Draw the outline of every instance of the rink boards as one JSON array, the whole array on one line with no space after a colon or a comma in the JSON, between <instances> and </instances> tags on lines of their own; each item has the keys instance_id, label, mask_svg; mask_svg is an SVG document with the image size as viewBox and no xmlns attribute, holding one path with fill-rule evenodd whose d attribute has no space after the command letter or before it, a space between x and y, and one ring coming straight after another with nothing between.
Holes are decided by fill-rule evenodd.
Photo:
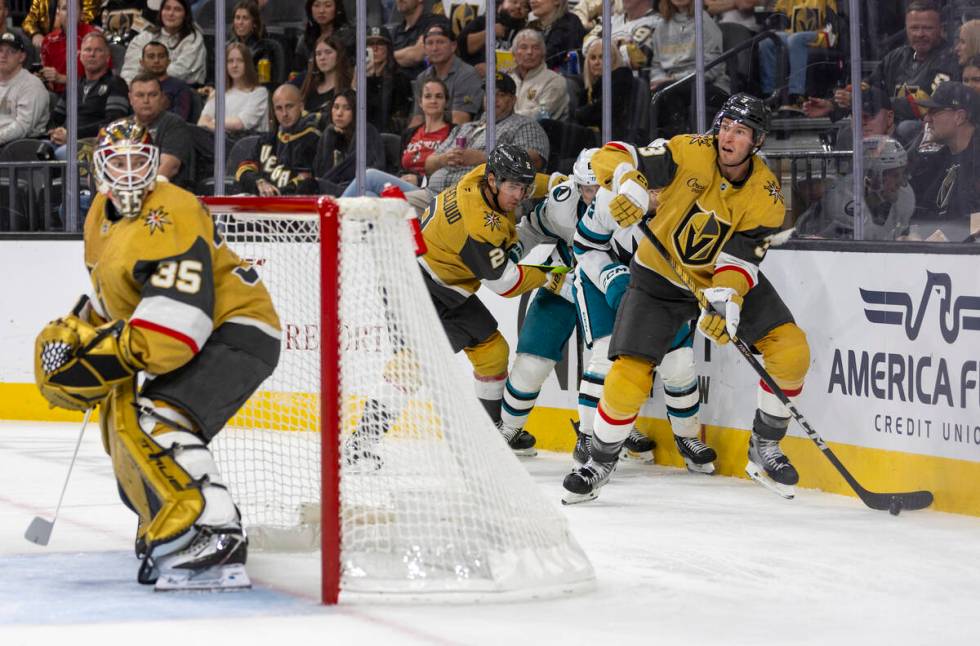
<instances>
[{"instance_id":1,"label":"rink boards","mask_svg":"<svg viewBox=\"0 0 980 646\"><path fill-rule=\"evenodd\" d=\"M980 516L980 493L974 484L980 480L980 281L974 255L855 253L832 251L772 250L763 267L807 334L811 349L811 369L798 406L864 486L878 490L931 488L936 494L935 508ZM0 419L55 420L81 419L68 412L49 409L33 387L32 351L35 334L45 322L67 311L87 286L80 241L0 240L0 271L7 278L0 323ZM734 349L708 346L700 336L695 343L702 386L702 417L709 441L719 452L719 472L740 476L753 414L757 379ZM543 449L570 450L574 440L568 418L575 417L575 378L581 361L573 338L571 355L548 379L529 426ZM850 491L803 432L793 426L785 448L802 473L801 485L839 493ZM662 391L657 386L639 427L657 439L657 462L680 465L663 412ZM490 294L485 299L514 350L519 312L528 300L505 300Z\"/></svg>"}]
</instances>

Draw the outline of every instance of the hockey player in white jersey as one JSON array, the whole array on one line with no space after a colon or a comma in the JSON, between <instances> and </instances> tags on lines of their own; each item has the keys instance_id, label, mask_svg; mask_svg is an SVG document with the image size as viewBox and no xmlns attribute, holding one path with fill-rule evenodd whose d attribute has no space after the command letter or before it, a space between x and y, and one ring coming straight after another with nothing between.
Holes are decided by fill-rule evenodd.
<instances>
[{"instance_id":1,"label":"hockey player in white jersey","mask_svg":"<svg viewBox=\"0 0 980 646\"><path fill-rule=\"evenodd\" d=\"M611 362L608 357L609 341L618 308L629 281L629 264L642 236L639 223L620 229L609 210L609 203L614 195L608 189L600 188L592 208L579 220L574 239L574 252L576 259L575 295L585 341L592 351L591 359L583 374L579 397L580 433L573 456L578 465L584 464L589 456L589 446L600 396ZM696 473L713 474L716 452L700 440L700 395L694 361L693 344L694 328L687 322L678 331L662 363L656 368L663 382L666 408L676 445L689 470ZM563 500L569 504L593 499L596 495L582 496L566 490Z\"/></svg>"}]
</instances>

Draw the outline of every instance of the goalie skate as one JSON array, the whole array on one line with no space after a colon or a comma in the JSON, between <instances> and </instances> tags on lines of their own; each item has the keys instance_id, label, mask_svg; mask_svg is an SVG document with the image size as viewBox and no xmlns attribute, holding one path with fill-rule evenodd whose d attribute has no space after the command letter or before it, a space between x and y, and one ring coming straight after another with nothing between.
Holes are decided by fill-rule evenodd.
<instances>
[{"instance_id":1,"label":"goalie skate","mask_svg":"<svg viewBox=\"0 0 980 646\"><path fill-rule=\"evenodd\" d=\"M239 526L224 527L200 527L197 534L186 548L155 560L149 565L156 573L155 590L160 591L187 590L212 590L248 588L252 585L244 568L247 555L247 540Z\"/></svg>"},{"instance_id":2,"label":"goalie skate","mask_svg":"<svg viewBox=\"0 0 980 646\"><path fill-rule=\"evenodd\" d=\"M563 485L565 491L562 498L562 503L566 505L590 501L598 497L599 490L608 482L616 466L616 462L604 463L590 459L586 464L575 469L564 478Z\"/></svg>"},{"instance_id":3,"label":"goalie skate","mask_svg":"<svg viewBox=\"0 0 980 646\"><path fill-rule=\"evenodd\" d=\"M797 471L780 449L778 441L762 439L753 433L750 439L748 455L748 461L745 468L747 475L758 483L784 498L793 499L795 495L795 485L799 479Z\"/></svg>"},{"instance_id":4,"label":"goalie skate","mask_svg":"<svg viewBox=\"0 0 980 646\"><path fill-rule=\"evenodd\" d=\"M716 452L697 437L690 438L684 437L680 437L675 435L674 438L678 449L685 462L687 468L690 472L711 475L715 472L715 467L713 463L717 456Z\"/></svg>"},{"instance_id":5,"label":"goalie skate","mask_svg":"<svg viewBox=\"0 0 980 646\"><path fill-rule=\"evenodd\" d=\"M656 446L655 441L633 428L631 431L620 453L620 459L627 460L638 461L644 463L652 463L654 459L653 451Z\"/></svg>"}]
</instances>

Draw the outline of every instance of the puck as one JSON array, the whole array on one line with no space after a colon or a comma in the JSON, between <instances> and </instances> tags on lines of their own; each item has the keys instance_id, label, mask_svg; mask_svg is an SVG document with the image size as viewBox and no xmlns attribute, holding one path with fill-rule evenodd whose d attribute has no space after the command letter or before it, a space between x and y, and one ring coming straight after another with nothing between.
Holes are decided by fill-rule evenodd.
<instances>
[{"instance_id":1,"label":"puck","mask_svg":"<svg viewBox=\"0 0 980 646\"><path fill-rule=\"evenodd\" d=\"M902 504L901 499L896 497L891 500L888 510L891 515L896 516L901 512L902 508Z\"/></svg>"}]
</instances>

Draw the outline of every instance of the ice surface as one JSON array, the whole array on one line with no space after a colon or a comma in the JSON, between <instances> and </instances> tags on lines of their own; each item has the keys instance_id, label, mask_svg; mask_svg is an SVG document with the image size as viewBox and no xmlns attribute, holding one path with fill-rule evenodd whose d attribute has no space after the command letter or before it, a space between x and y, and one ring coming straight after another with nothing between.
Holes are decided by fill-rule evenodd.
<instances>
[{"instance_id":1,"label":"ice surface","mask_svg":"<svg viewBox=\"0 0 980 646\"><path fill-rule=\"evenodd\" d=\"M599 578L596 592L582 596L546 601L468 606L317 605L315 563L309 558L253 554L248 568L256 588L248 592L160 594L135 583L137 562L131 550L136 519L118 500L108 457L103 453L95 423L88 431L48 548L28 544L22 534L35 515L52 515L78 430L76 425L0 423L0 644L94 643L143 645L217 640L230 644L587 644L889 644L980 643L980 519L935 512L904 512L898 517L868 510L856 499L803 490L789 502L745 480L693 475L679 469L624 464L596 502L564 508L574 533L592 560ZM524 462L540 484L558 503L561 480L571 456L544 453Z\"/></svg>"}]
</instances>

